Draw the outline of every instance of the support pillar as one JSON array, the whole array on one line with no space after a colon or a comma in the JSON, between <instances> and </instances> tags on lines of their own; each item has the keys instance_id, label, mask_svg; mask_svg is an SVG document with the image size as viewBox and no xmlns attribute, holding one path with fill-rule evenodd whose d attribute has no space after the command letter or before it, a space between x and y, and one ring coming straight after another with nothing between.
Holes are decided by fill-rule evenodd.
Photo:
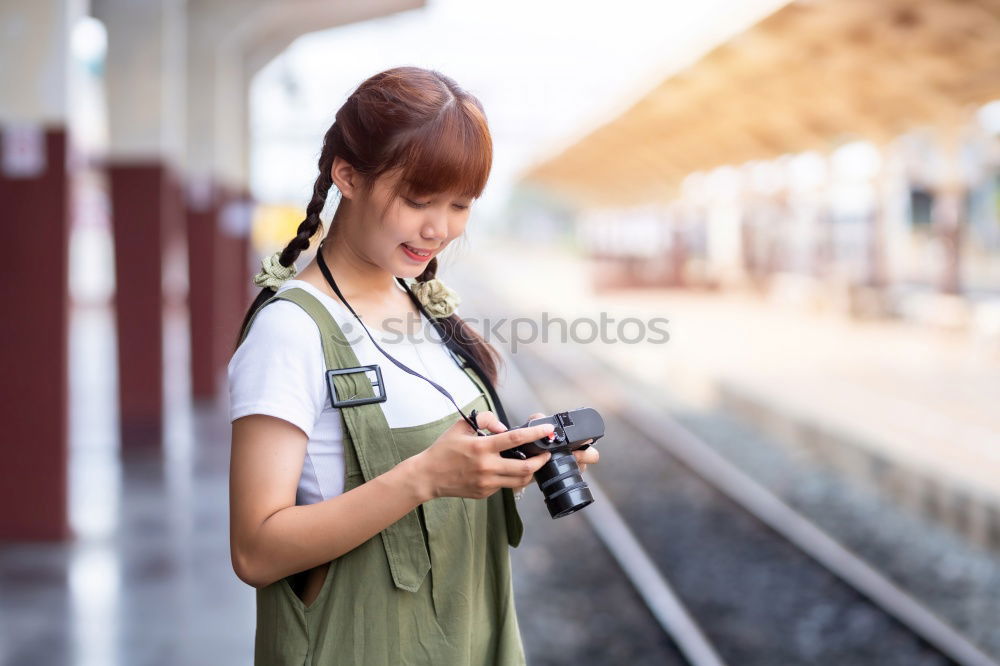
<instances>
[{"instance_id":1,"label":"support pillar","mask_svg":"<svg viewBox=\"0 0 1000 666\"><path fill-rule=\"evenodd\" d=\"M0 43L0 62L17 64L0 67L0 189L0 218L9 248L0 269L5 284L4 315L0 320L0 363L7 379L3 391L2 480L0 487L0 540L59 540L68 538L68 329L69 197L67 91L69 33L77 17L68 2L57 0L10 0L0 5L0 25L6 28Z\"/></svg>"},{"instance_id":2,"label":"support pillar","mask_svg":"<svg viewBox=\"0 0 1000 666\"><path fill-rule=\"evenodd\" d=\"M161 291L167 246L177 234L178 211L172 196L168 167L160 161L146 163L110 163L107 169L111 186L116 274L116 303L118 343L119 392L122 447L159 443L163 426L163 300Z\"/></svg>"},{"instance_id":3,"label":"support pillar","mask_svg":"<svg viewBox=\"0 0 1000 666\"><path fill-rule=\"evenodd\" d=\"M941 128L937 141L941 151L940 169L933 187L933 202L931 212L932 225L936 239L940 244L943 261L940 277L940 291L945 294L957 295L962 293L961 264L961 250L964 221L966 214L965 203L968 187L963 177L962 150L962 137L957 126Z\"/></svg>"},{"instance_id":4,"label":"support pillar","mask_svg":"<svg viewBox=\"0 0 1000 666\"><path fill-rule=\"evenodd\" d=\"M191 361L191 379L192 395L195 400L211 401L216 397L218 362L212 333L215 328L213 321L219 300L215 277L215 258L219 242L218 222L220 194L208 178L190 181L187 186L186 207L186 223L190 289L188 294Z\"/></svg>"},{"instance_id":5,"label":"support pillar","mask_svg":"<svg viewBox=\"0 0 1000 666\"><path fill-rule=\"evenodd\" d=\"M213 401L224 386L224 375L244 313L249 305L248 289L252 275L247 259L249 255L249 196L244 184L247 180L247 105L248 74L238 53L220 46L217 24L219 17L208 20L196 11L189 16L187 122L187 158L188 170L186 219L191 292L189 296L190 314L192 393L196 400Z\"/></svg>"},{"instance_id":6,"label":"support pillar","mask_svg":"<svg viewBox=\"0 0 1000 666\"><path fill-rule=\"evenodd\" d=\"M111 194L116 266L116 299L122 448L161 445L164 423L163 284L165 256L178 256L172 245L184 242L183 210L177 183L182 155L184 92L184 3L179 0L154 0L137 4L128 0L94 0L94 12L108 28L107 85L110 134L110 147L107 165Z\"/></svg>"},{"instance_id":7,"label":"support pillar","mask_svg":"<svg viewBox=\"0 0 1000 666\"><path fill-rule=\"evenodd\" d=\"M225 189L224 202L219 211L214 267L217 290L217 305L213 321L214 333L214 352L221 372L232 355L242 319L251 302L252 274L249 259L251 251L249 231L252 203L249 193L243 190Z\"/></svg>"},{"instance_id":8,"label":"support pillar","mask_svg":"<svg viewBox=\"0 0 1000 666\"><path fill-rule=\"evenodd\" d=\"M252 265L249 229L253 205L249 194L244 191L194 180L187 188L186 207L187 246L191 288L189 292L192 394L195 400L210 402L218 397L227 364L232 354L242 319L253 298L252 276L257 269Z\"/></svg>"}]
</instances>

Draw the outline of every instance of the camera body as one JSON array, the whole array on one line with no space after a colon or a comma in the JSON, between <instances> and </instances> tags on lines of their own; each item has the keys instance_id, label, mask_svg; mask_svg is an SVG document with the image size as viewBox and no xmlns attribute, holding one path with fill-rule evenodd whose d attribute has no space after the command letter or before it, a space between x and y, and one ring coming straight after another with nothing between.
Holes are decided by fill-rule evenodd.
<instances>
[{"instance_id":1,"label":"camera body","mask_svg":"<svg viewBox=\"0 0 1000 666\"><path fill-rule=\"evenodd\" d=\"M583 407L532 420L514 429L551 423L554 427L553 436L532 441L502 452L503 458L524 459L549 451L552 455L550 460L534 474L534 478L545 498L545 502L552 518L559 518L577 511L595 501L587 484L583 479L572 451L586 448L592 444L583 444L589 440L596 441L604 436L605 424L600 414L592 408Z\"/></svg>"}]
</instances>

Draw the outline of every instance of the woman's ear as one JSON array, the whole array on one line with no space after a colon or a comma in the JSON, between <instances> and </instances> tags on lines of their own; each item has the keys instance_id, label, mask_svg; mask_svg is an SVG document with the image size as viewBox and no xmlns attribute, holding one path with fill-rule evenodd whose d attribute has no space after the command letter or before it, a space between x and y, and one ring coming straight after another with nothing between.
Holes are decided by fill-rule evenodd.
<instances>
[{"instance_id":1,"label":"woman's ear","mask_svg":"<svg viewBox=\"0 0 1000 666\"><path fill-rule=\"evenodd\" d=\"M336 155L331 168L331 179L343 198L349 199L353 198L358 188L358 184L359 175L352 165L342 158Z\"/></svg>"}]
</instances>

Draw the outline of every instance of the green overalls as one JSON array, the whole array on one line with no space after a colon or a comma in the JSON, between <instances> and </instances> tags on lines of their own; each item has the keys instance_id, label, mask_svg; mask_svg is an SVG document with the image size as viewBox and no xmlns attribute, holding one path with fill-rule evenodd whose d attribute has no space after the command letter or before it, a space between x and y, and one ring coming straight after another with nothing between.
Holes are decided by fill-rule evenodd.
<instances>
[{"instance_id":1,"label":"green overalls","mask_svg":"<svg viewBox=\"0 0 1000 666\"><path fill-rule=\"evenodd\" d=\"M510 489L505 488L486 499L445 497L429 500L364 543L332 561L318 597L307 607L292 589L288 577L256 590L257 620L254 666L348 665L355 666L502 666L525 663L514 604L508 547L519 545L523 529ZM460 417L457 412L422 425L390 429L379 402L339 408L344 428L345 492L391 469L402 460L425 449ZM327 369L360 367L355 353L327 309L307 291L292 287L271 298L264 306L281 298L298 304L313 318L320 330ZM339 398L376 396L370 381L364 372L331 375ZM481 394L462 409L495 410L488 389L472 368L466 366L464 370L479 388Z\"/></svg>"}]
</instances>

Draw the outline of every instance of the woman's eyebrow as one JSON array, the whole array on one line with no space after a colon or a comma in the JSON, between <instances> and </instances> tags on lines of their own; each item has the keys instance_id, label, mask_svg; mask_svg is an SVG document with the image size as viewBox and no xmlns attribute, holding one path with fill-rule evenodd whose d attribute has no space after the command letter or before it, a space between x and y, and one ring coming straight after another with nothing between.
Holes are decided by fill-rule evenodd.
<instances>
[{"instance_id":1,"label":"woman's eyebrow","mask_svg":"<svg viewBox=\"0 0 1000 666\"><path fill-rule=\"evenodd\" d=\"M453 195L451 199L453 203L471 203L474 198L472 195ZM442 196L448 196L437 193L423 193L421 194L411 193L411 196L422 198L428 198L435 200Z\"/></svg>"}]
</instances>

